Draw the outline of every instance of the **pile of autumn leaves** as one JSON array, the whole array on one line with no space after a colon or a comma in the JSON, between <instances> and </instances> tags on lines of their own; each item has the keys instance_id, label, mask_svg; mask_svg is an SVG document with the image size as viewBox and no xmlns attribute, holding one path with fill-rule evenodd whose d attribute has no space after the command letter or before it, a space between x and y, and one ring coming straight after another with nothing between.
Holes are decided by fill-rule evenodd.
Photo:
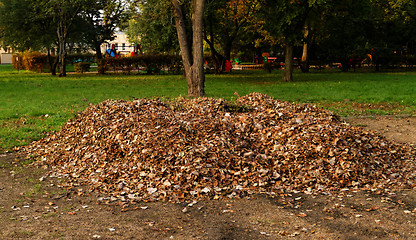
<instances>
[{"instance_id":1,"label":"pile of autumn leaves","mask_svg":"<svg viewBox=\"0 0 416 240\"><path fill-rule=\"evenodd\" d=\"M59 131L27 147L27 154L41 156L37 164L52 166L52 174L68 175L68 184L87 183L93 190L119 198L127 198L141 200L156 200L185 201L201 199L217 199L225 197L239 197L261 192L278 193L288 190L297 190L307 192L320 192L335 191L346 188L407 188L415 186L414 149L409 146L393 143L373 133L345 124L328 111L308 104L293 104L272 99L267 95L252 93L233 102L211 98L183 99L167 102L151 99L140 99L130 102L109 100L90 107L69 122Z\"/></svg>"}]
</instances>

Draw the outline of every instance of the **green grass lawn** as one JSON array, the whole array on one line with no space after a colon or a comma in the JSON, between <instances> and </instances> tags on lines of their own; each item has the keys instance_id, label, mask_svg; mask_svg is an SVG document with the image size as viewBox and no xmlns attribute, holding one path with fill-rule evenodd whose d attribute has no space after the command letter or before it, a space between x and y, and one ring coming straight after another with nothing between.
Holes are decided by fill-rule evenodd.
<instances>
[{"instance_id":1,"label":"green grass lawn","mask_svg":"<svg viewBox=\"0 0 416 240\"><path fill-rule=\"evenodd\" d=\"M26 71L14 71L10 65L0 65L0 151L8 150L16 146L28 144L30 141L41 138L46 132L57 130L68 120L91 104L95 104L108 99L121 99L130 100L136 98L155 98L167 99L187 95L186 81L179 75L162 75L158 76L136 75L121 75L70 74L65 78L54 77L47 74L39 74ZM238 92L240 96L253 92L261 92L285 101L313 103L332 110L341 115L372 114L414 114L416 110L416 73L354 73L320 72L304 74L295 71L294 76L295 82L289 83L280 82L281 72L277 70L271 74L260 71L235 71L230 74L206 76L206 92L208 97L220 97L230 100L235 99L234 92Z\"/></svg>"}]
</instances>

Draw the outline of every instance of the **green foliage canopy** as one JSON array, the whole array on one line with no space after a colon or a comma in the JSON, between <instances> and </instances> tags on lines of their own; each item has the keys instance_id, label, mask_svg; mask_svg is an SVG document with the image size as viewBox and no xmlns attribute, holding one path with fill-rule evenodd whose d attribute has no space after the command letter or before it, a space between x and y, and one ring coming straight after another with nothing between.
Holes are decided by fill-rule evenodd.
<instances>
[{"instance_id":1,"label":"green foliage canopy","mask_svg":"<svg viewBox=\"0 0 416 240\"><path fill-rule=\"evenodd\" d=\"M175 52L179 52L179 46L172 9L169 0L139 0L132 4L132 10L131 14L132 16L128 22L128 26L125 30L130 42L141 44L142 50L147 53Z\"/></svg>"},{"instance_id":2,"label":"green foliage canopy","mask_svg":"<svg viewBox=\"0 0 416 240\"><path fill-rule=\"evenodd\" d=\"M49 47L56 43L56 39L55 24L43 10L37 3L39 1L21 0L0 0L0 37L3 47L9 47L19 51L32 50L38 50Z\"/></svg>"}]
</instances>

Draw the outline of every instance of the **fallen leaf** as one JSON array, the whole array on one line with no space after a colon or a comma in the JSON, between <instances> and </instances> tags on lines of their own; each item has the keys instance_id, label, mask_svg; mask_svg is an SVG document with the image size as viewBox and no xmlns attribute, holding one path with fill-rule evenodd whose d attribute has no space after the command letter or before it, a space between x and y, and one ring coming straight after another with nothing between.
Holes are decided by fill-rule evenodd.
<instances>
[{"instance_id":1,"label":"fallen leaf","mask_svg":"<svg viewBox=\"0 0 416 240\"><path fill-rule=\"evenodd\" d=\"M373 211L380 209L379 207L372 206L372 207L368 209L364 209L368 212Z\"/></svg>"}]
</instances>

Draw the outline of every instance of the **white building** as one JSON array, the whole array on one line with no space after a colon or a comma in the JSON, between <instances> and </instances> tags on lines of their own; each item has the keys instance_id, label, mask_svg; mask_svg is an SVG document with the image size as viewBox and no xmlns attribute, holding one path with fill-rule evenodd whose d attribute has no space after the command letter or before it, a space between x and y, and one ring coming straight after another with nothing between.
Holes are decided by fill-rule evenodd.
<instances>
[{"instance_id":1,"label":"white building","mask_svg":"<svg viewBox=\"0 0 416 240\"><path fill-rule=\"evenodd\" d=\"M2 47L0 50L0 64L12 64L12 54L10 50L5 51Z\"/></svg>"},{"instance_id":2,"label":"white building","mask_svg":"<svg viewBox=\"0 0 416 240\"><path fill-rule=\"evenodd\" d=\"M114 43L115 47L115 50L122 55L126 55L129 54L135 50L134 48L134 44L132 44L128 41L127 36L126 34L122 33L117 33L115 39L106 43L101 46L101 50L103 54L105 53L107 49L111 49L111 48Z\"/></svg>"}]
</instances>

